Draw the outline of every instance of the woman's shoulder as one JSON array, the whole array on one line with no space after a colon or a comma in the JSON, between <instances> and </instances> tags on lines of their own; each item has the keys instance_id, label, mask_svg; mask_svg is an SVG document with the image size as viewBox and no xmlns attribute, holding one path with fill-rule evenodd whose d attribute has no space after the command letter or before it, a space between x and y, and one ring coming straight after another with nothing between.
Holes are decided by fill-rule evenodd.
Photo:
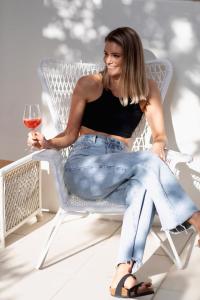
<instances>
[{"instance_id":1,"label":"woman's shoulder","mask_svg":"<svg viewBox=\"0 0 200 300\"><path fill-rule=\"evenodd\" d=\"M74 90L73 95L75 95L81 99L85 99L87 102L93 99L96 99L101 94L103 85L102 84L102 79L101 74L91 74L89 75L85 75L83 76L78 80Z\"/></svg>"},{"instance_id":2,"label":"woman's shoulder","mask_svg":"<svg viewBox=\"0 0 200 300\"><path fill-rule=\"evenodd\" d=\"M102 75L99 73L95 74L93 74L85 75L79 78L79 79L77 83L78 87L85 90L86 89L94 90L102 86Z\"/></svg>"}]
</instances>

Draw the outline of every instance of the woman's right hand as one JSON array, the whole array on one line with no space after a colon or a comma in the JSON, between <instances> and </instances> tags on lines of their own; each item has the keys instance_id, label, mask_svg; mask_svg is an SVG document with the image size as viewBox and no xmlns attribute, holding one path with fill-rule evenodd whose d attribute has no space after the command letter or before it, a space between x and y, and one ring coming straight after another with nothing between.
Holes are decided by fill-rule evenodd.
<instances>
[{"instance_id":1,"label":"woman's right hand","mask_svg":"<svg viewBox=\"0 0 200 300\"><path fill-rule=\"evenodd\" d=\"M33 147L40 149L47 149L48 147L48 142L42 133L33 131L32 131L28 133L28 137L27 142L28 146Z\"/></svg>"}]
</instances>

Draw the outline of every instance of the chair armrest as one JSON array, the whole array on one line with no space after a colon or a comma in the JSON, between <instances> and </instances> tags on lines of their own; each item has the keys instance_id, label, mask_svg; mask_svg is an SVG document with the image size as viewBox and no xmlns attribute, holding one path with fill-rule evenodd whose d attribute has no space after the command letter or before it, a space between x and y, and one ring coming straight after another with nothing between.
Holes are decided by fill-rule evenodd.
<instances>
[{"instance_id":1,"label":"chair armrest","mask_svg":"<svg viewBox=\"0 0 200 300\"><path fill-rule=\"evenodd\" d=\"M66 210L68 205L67 202L69 195L66 187L64 181L64 165L63 158L61 152L61 151L53 149L48 149L39 151L33 153L32 158L34 160L48 161L49 162L52 173L55 179L55 185L57 192L58 197L60 204L61 207Z\"/></svg>"},{"instance_id":2,"label":"chair armrest","mask_svg":"<svg viewBox=\"0 0 200 300\"><path fill-rule=\"evenodd\" d=\"M39 150L41 151L37 151L29 154L9 164L4 167L3 166L0 170L0 176L3 176L9 172L33 160L33 156L37 153L36 152L39 154L41 152L45 150Z\"/></svg>"},{"instance_id":3,"label":"chair armrest","mask_svg":"<svg viewBox=\"0 0 200 300\"><path fill-rule=\"evenodd\" d=\"M55 178L56 189L58 194L60 204L62 208L66 209L68 196L69 196L66 188L64 183L63 174L63 166L64 168L63 162L63 158L60 151L53 149L43 149L45 150L41 150L33 152L26 156L0 169L0 177L5 175L9 172L16 169L21 167L27 163L31 162L32 161L47 161L51 164L50 165L53 175Z\"/></svg>"},{"instance_id":4,"label":"chair armrest","mask_svg":"<svg viewBox=\"0 0 200 300\"><path fill-rule=\"evenodd\" d=\"M43 161L54 162L56 161L60 163L62 162L62 158L61 153L59 150L53 149L46 149L38 151L37 151L32 154L32 159L35 160Z\"/></svg>"}]
</instances>

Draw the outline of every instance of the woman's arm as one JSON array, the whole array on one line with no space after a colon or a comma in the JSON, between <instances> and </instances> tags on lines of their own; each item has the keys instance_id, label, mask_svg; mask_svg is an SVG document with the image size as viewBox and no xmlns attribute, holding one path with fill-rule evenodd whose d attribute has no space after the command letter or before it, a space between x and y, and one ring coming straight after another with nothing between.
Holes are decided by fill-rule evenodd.
<instances>
[{"instance_id":1,"label":"woman's arm","mask_svg":"<svg viewBox=\"0 0 200 300\"><path fill-rule=\"evenodd\" d=\"M167 142L167 138L165 130L163 111L161 97L159 90L156 84L153 80L149 80L149 86L150 90L148 102L145 109L145 115L152 132L152 136L153 142L152 151L158 155L161 159L165 160L165 154L164 150Z\"/></svg>"},{"instance_id":2,"label":"woman's arm","mask_svg":"<svg viewBox=\"0 0 200 300\"><path fill-rule=\"evenodd\" d=\"M91 81L90 80L89 76L85 76L80 78L77 83L73 92L70 111L68 120L67 125L65 130L53 138L47 140L41 133L37 132L31 132L28 137L28 144L34 147L41 149L51 149L49 148L61 149L66 147L72 144L78 137L81 124L81 120L87 100L87 95L89 88L90 83L87 81Z\"/></svg>"}]
</instances>

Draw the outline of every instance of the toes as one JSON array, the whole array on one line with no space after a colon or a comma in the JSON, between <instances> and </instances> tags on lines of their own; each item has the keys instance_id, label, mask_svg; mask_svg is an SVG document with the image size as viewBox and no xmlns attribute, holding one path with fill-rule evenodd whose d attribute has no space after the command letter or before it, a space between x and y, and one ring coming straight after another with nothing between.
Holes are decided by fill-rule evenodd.
<instances>
[{"instance_id":1,"label":"toes","mask_svg":"<svg viewBox=\"0 0 200 300\"><path fill-rule=\"evenodd\" d=\"M145 287L151 287L152 285L152 283L150 282L142 282L140 286Z\"/></svg>"},{"instance_id":2,"label":"toes","mask_svg":"<svg viewBox=\"0 0 200 300\"><path fill-rule=\"evenodd\" d=\"M147 292L148 291L152 291L153 290L152 287L152 283L150 282L144 282L141 284L142 285L138 287L138 293Z\"/></svg>"},{"instance_id":3,"label":"toes","mask_svg":"<svg viewBox=\"0 0 200 300\"><path fill-rule=\"evenodd\" d=\"M152 283L151 282L148 282L144 283L146 287L152 287Z\"/></svg>"}]
</instances>

